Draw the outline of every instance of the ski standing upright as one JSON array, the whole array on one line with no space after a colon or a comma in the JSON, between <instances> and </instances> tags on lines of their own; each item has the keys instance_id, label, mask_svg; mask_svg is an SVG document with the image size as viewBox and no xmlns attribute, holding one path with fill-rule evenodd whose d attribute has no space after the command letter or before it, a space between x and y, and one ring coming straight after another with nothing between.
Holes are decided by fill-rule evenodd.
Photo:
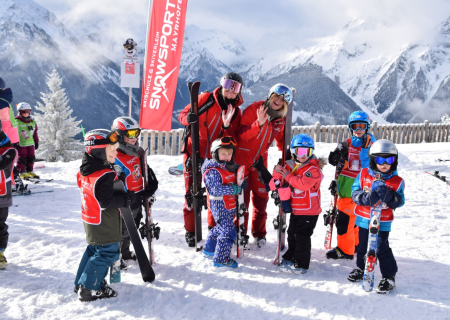
<instances>
[{"instance_id":1,"label":"ski standing upright","mask_svg":"<svg viewBox=\"0 0 450 320\"><path fill-rule=\"evenodd\" d=\"M191 159L193 183L191 192L193 209L195 218L195 247L197 252L202 250L202 247L198 248L198 244L202 239L202 226L201 215L202 207L207 205L204 197L205 189L202 188L201 169L202 162L201 164L199 137L199 126L198 121L191 124L192 152ZM200 82L194 82L196 83L189 82L188 85L190 96L191 112L198 116L198 97Z\"/></svg>"},{"instance_id":2,"label":"ski standing upright","mask_svg":"<svg viewBox=\"0 0 450 320\"><path fill-rule=\"evenodd\" d=\"M338 200L337 190L332 191L332 193L333 197L331 203L330 209L325 212L327 213L323 216L324 218L324 223L327 228L325 238L324 245L325 249L329 250L331 249L333 229L337 218L337 198ZM337 167L336 165L335 176L335 180L336 182L340 173L341 166L339 164Z\"/></svg>"},{"instance_id":3,"label":"ski standing upright","mask_svg":"<svg viewBox=\"0 0 450 320\"><path fill-rule=\"evenodd\" d=\"M274 226L277 231L277 252L273 264L280 265L281 263L281 251L285 248L286 228L286 218L281 206L281 201L279 201L279 212L277 217L274 221ZM292 100L290 104L289 102L288 108L283 136L284 146L282 153L282 157L279 162L279 164L284 165L285 162L291 158L290 152L290 148L292 123L292 116L293 106L296 90L295 88L292 88ZM271 196L279 197L276 193ZM284 181L280 184L283 185Z\"/></svg>"},{"instance_id":4,"label":"ski standing upright","mask_svg":"<svg viewBox=\"0 0 450 320\"><path fill-rule=\"evenodd\" d=\"M244 249L245 241L243 237L245 236L244 231L244 223L240 224L240 217L244 217L244 213L248 210L247 209L244 202L244 196L242 192L236 196L236 228L237 236L236 241L237 257L240 258L244 256ZM245 166L240 166L236 172L236 181L238 186L241 186L243 184L245 176Z\"/></svg>"}]
</instances>

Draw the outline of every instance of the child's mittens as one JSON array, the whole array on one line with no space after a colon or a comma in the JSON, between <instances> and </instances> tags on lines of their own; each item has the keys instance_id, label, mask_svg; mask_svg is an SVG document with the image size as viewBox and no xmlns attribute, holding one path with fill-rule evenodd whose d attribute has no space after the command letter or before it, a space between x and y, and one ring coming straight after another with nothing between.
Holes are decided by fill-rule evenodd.
<instances>
[{"instance_id":1,"label":"child's mittens","mask_svg":"<svg viewBox=\"0 0 450 320\"><path fill-rule=\"evenodd\" d=\"M248 184L246 180L245 179L241 185L242 190L246 191L245 190L247 189L248 185Z\"/></svg>"},{"instance_id":2,"label":"child's mittens","mask_svg":"<svg viewBox=\"0 0 450 320\"><path fill-rule=\"evenodd\" d=\"M394 196L394 191L390 190L384 185L380 185L376 190L377 193L379 197L382 201L386 203L390 203L393 200Z\"/></svg>"},{"instance_id":3,"label":"child's mittens","mask_svg":"<svg viewBox=\"0 0 450 320\"><path fill-rule=\"evenodd\" d=\"M233 189L233 193L232 194L234 195L241 194L242 190L241 186L239 186L235 184L232 185Z\"/></svg>"},{"instance_id":4,"label":"child's mittens","mask_svg":"<svg viewBox=\"0 0 450 320\"><path fill-rule=\"evenodd\" d=\"M272 178L270 182L269 183L270 190L273 191L277 189L280 185L280 181L278 179Z\"/></svg>"},{"instance_id":5,"label":"child's mittens","mask_svg":"<svg viewBox=\"0 0 450 320\"><path fill-rule=\"evenodd\" d=\"M291 200L290 199L291 190L289 186L287 187L283 187L278 189L278 193L281 201L287 200Z\"/></svg>"}]
</instances>

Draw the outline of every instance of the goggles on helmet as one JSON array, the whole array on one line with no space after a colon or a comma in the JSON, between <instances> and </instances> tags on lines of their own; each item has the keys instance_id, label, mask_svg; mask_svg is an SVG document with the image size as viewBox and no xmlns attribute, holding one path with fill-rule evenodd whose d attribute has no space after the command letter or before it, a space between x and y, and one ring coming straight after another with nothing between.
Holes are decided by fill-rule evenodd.
<instances>
[{"instance_id":1,"label":"goggles on helmet","mask_svg":"<svg viewBox=\"0 0 450 320\"><path fill-rule=\"evenodd\" d=\"M395 156L381 157L383 156L376 156L374 159L376 163L376 164L381 165L385 163L389 164L387 165L392 165L395 161Z\"/></svg>"},{"instance_id":2,"label":"goggles on helmet","mask_svg":"<svg viewBox=\"0 0 450 320\"><path fill-rule=\"evenodd\" d=\"M125 132L125 136L130 139L132 139L136 138L140 135L141 129L130 129Z\"/></svg>"},{"instance_id":3,"label":"goggles on helmet","mask_svg":"<svg viewBox=\"0 0 450 320\"><path fill-rule=\"evenodd\" d=\"M234 138L229 136L226 136L221 138L221 144L222 146L227 145L231 145L236 146L237 144Z\"/></svg>"},{"instance_id":4,"label":"goggles on helmet","mask_svg":"<svg viewBox=\"0 0 450 320\"><path fill-rule=\"evenodd\" d=\"M361 130L359 131L364 131L366 130L368 126L367 127L367 123L362 122L360 123L354 123L350 124L350 128L352 131L356 131Z\"/></svg>"},{"instance_id":5,"label":"goggles on helmet","mask_svg":"<svg viewBox=\"0 0 450 320\"><path fill-rule=\"evenodd\" d=\"M298 147L294 149L291 148L291 153L293 154L298 158L300 158L304 156L308 157L312 156L314 150L313 148L303 147Z\"/></svg>"},{"instance_id":6,"label":"goggles on helmet","mask_svg":"<svg viewBox=\"0 0 450 320\"><path fill-rule=\"evenodd\" d=\"M104 139L98 139L86 140L84 141L84 145L88 147L89 146L93 146L106 145L118 143L120 135L115 131L113 132L112 132Z\"/></svg>"},{"instance_id":7,"label":"goggles on helmet","mask_svg":"<svg viewBox=\"0 0 450 320\"><path fill-rule=\"evenodd\" d=\"M284 100L289 104L292 102L292 93L291 89L283 85L277 85L272 91L278 95L283 95Z\"/></svg>"},{"instance_id":8,"label":"goggles on helmet","mask_svg":"<svg viewBox=\"0 0 450 320\"><path fill-rule=\"evenodd\" d=\"M226 90L233 90L234 93L239 93L241 89L242 85L242 84L236 81L229 79L224 79L221 84L222 87Z\"/></svg>"}]
</instances>

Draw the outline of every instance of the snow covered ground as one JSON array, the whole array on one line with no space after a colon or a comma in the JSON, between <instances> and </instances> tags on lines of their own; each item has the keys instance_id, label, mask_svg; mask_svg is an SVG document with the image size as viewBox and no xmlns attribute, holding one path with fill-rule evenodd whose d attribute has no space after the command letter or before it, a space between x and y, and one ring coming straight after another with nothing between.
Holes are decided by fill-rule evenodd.
<instances>
[{"instance_id":1,"label":"snow covered ground","mask_svg":"<svg viewBox=\"0 0 450 320\"><path fill-rule=\"evenodd\" d=\"M364 292L359 284L353 284L345 279L354 266L354 262L332 261L326 260L323 245L325 228L320 217L312 239L312 260L309 273L302 275L284 274L271 263L275 254L276 235L270 223L278 212L271 200L268 207L268 242L266 248L258 249L253 244L240 261L239 269L233 270L213 269L212 262L185 244L182 213L183 199L183 178L169 175L167 168L181 162L181 156L152 156L148 159L160 182L153 213L162 230L160 240L156 242L156 280L149 284L142 281L137 263L133 263L128 271L122 273L122 283L112 285L119 295L115 298L88 303L79 302L73 290L73 282L80 258L86 246L84 229L81 221L79 193L75 178L80 162L46 164L46 168L36 170L41 176L56 179L46 185L55 192L14 198L15 207L10 208L10 215L7 221L10 227L9 246L5 253L9 263L5 271L0 271L0 319L84 319L88 318L111 319L311 319L450 319L450 247L449 186L424 172L438 170L450 177L450 162L440 163L435 159L450 159L450 143L401 145L399 173L406 181L406 205L396 211L390 241L399 269L395 291L386 296ZM322 184L322 209L328 209L331 197L327 189L333 175L333 167L327 165L324 170L325 178ZM335 145L319 143L315 150L318 155L326 155ZM271 148L270 153L270 168L275 163L280 153ZM203 235L207 234L206 213L203 214ZM377 272L376 283L381 278Z\"/></svg>"}]
</instances>

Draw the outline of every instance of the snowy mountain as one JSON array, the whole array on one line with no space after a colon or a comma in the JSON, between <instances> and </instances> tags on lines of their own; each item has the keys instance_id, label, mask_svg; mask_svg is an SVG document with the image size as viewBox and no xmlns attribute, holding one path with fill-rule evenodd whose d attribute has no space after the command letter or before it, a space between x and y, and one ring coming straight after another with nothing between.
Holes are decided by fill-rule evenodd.
<instances>
[{"instance_id":1,"label":"snowy mountain","mask_svg":"<svg viewBox=\"0 0 450 320\"><path fill-rule=\"evenodd\" d=\"M450 107L448 103L442 103L450 98L448 94L448 77L450 73L450 36L449 32L450 24L449 20L444 21L436 30L435 36L423 43L409 44L396 39L388 41L386 36L391 30L391 26L387 23L370 18L353 20L336 34L323 39L316 45L306 50L295 58L275 67L259 77L266 79L280 76L295 68L307 64L315 64L322 67L324 74L335 81L360 107L374 115L378 119L401 123L413 121L417 122L426 119L437 122L443 112L450 112Z\"/></svg>"},{"instance_id":2,"label":"snowy mountain","mask_svg":"<svg viewBox=\"0 0 450 320\"><path fill-rule=\"evenodd\" d=\"M33 106L40 98L40 92L46 91L46 77L55 67L63 79L63 85L70 100L69 105L74 109L73 116L83 120L83 125L87 130L99 127L109 127L115 117L124 113L127 108L128 98L126 92L119 87L120 77L120 71L119 66L103 56L96 53L77 38L60 22L54 14L31 0L2 0L0 4L0 43L2 43L0 54L0 75L13 90L14 98L13 105L23 101L28 102Z\"/></svg>"}]
</instances>

